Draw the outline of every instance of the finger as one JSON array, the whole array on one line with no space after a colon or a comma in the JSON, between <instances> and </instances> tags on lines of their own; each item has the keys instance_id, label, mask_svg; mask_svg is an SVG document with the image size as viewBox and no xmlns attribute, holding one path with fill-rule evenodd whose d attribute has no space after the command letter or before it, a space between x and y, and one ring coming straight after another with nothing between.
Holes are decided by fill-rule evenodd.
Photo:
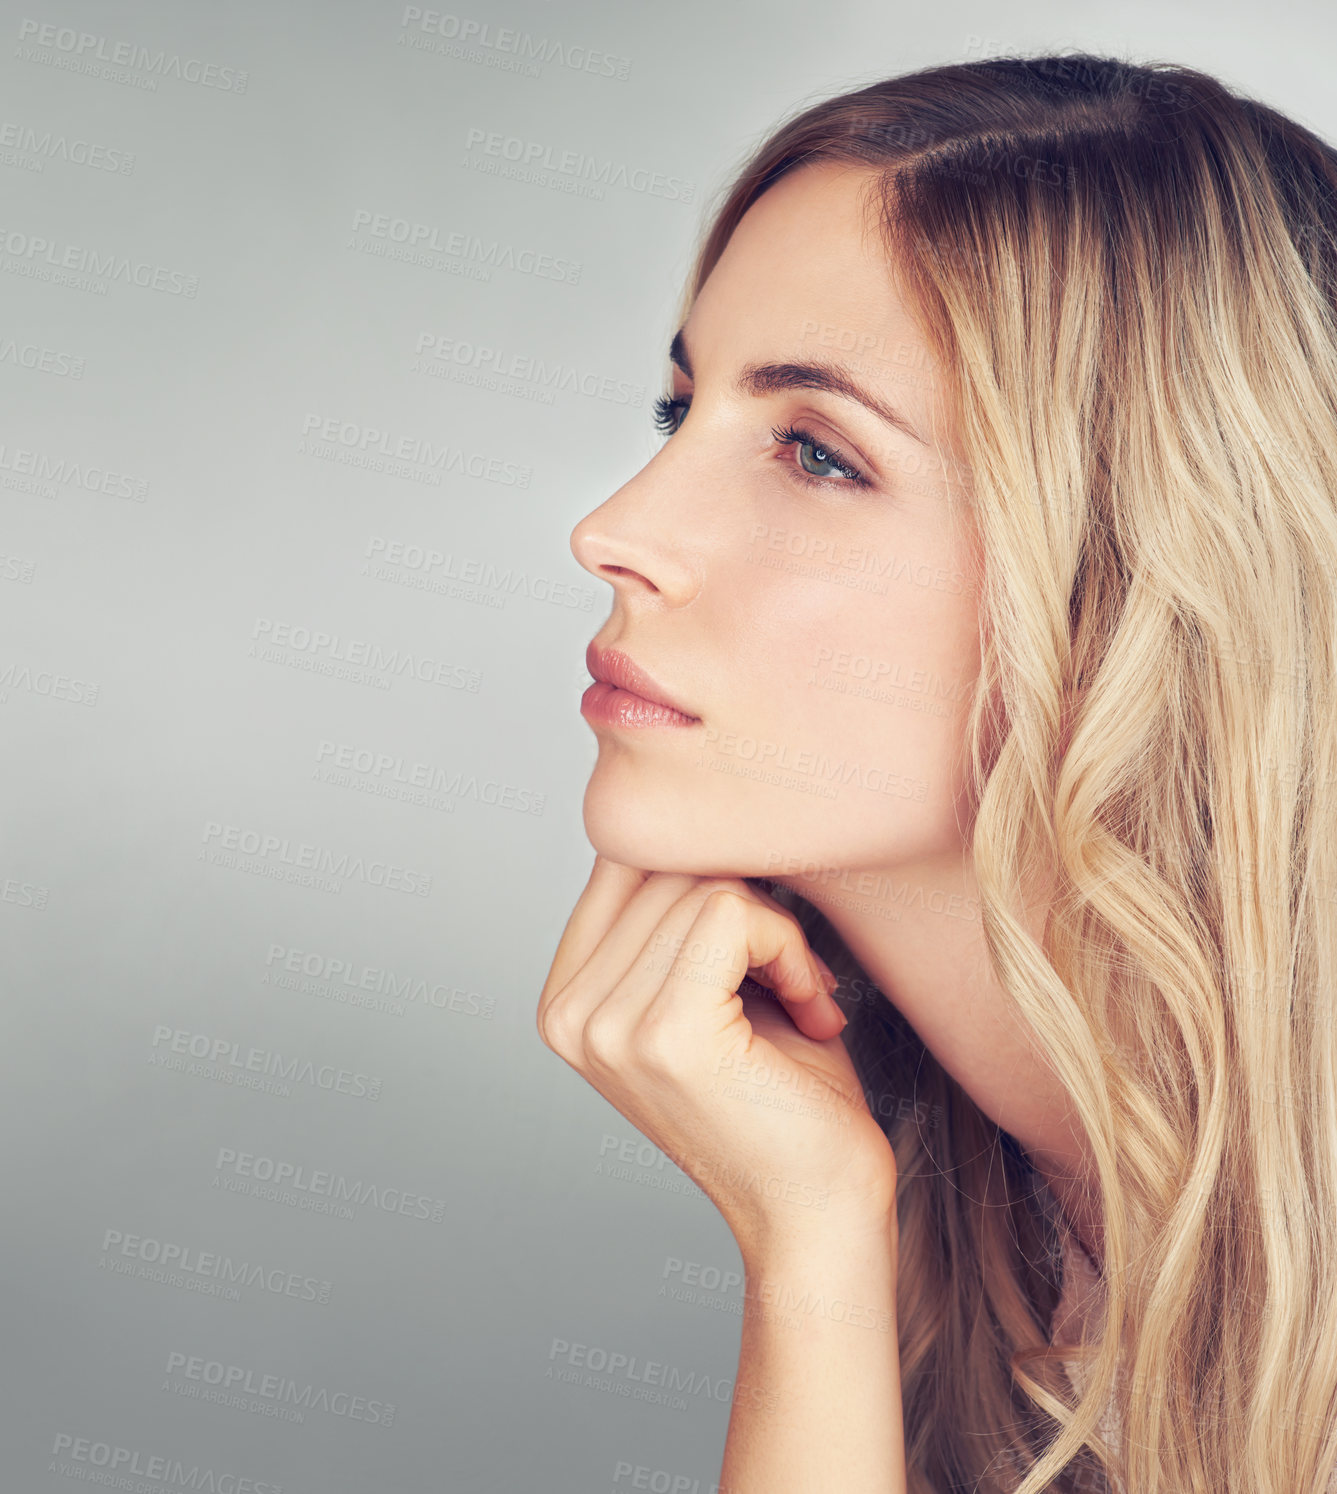
<instances>
[{"instance_id":1,"label":"finger","mask_svg":"<svg viewBox=\"0 0 1337 1494\"><path fill-rule=\"evenodd\" d=\"M665 953L674 947L673 928L688 925L697 905L684 905L666 931L663 920L703 879L692 875L649 873L614 916L614 920L583 964L560 983L551 976L538 1006L537 1027L544 1042L579 1071L583 1062L599 1056L591 1051L589 1039L591 1023L617 986L625 999L639 993L646 1002L664 981L670 960ZM624 1034L605 1018L600 1023L600 1049L618 1047Z\"/></svg>"},{"instance_id":2,"label":"finger","mask_svg":"<svg viewBox=\"0 0 1337 1494\"><path fill-rule=\"evenodd\" d=\"M664 1020L671 1010L694 1027L696 1040L723 1014L732 1021L742 1008L738 988L751 968L766 970L776 998L801 1032L819 1042L834 1037L845 1026L845 1018L815 975L803 933L792 917L732 888L714 886L695 909L690 898L682 900L690 917L679 955L656 990L644 979L628 978L611 992L607 1004L636 1020ZM664 922L675 934L685 913L679 904Z\"/></svg>"},{"instance_id":3,"label":"finger","mask_svg":"<svg viewBox=\"0 0 1337 1494\"><path fill-rule=\"evenodd\" d=\"M552 998L583 966L633 896L649 877L649 873L596 854L590 876L565 925L540 996L538 1011L540 1020Z\"/></svg>"},{"instance_id":4,"label":"finger","mask_svg":"<svg viewBox=\"0 0 1337 1494\"><path fill-rule=\"evenodd\" d=\"M830 995L802 929L790 911L781 907L772 908L754 898L731 899L726 896L714 900L714 912L699 919L701 939L714 939L712 918L728 927L731 913L741 910L749 969L761 970L776 1000L802 1034L820 1042L837 1036L847 1023L844 1015Z\"/></svg>"},{"instance_id":5,"label":"finger","mask_svg":"<svg viewBox=\"0 0 1337 1494\"><path fill-rule=\"evenodd\" d=\"M740 884L749 894L758 898L779 914L792 920L802 929L802 925L791 908L777 899L764 887L757 887L745 880ZM808 955L818 973L819 981L824 992L828 994L838 986L838 979L828 965L807 943L807 936L805 931L804 939Z\"/></svg>"},{"instance_id":6,"label":"finger","mask_svg":"<svg viewBox=\"0 0 1337 1494\"><path fill-rule=\"evenodd\" d=\"M636 960L644 954L647 974L657 969L661 982L676 951L675 935L685 932L696 906L706 893L701 890L685 917L661 927L674 905L704 886L703 879L696 875L657 873L648 875L617 911L613 921L562 990L568 1020L574 1020L577 1008L581 1018L626 975Z\"/></svg>"},{"instance_id":7,"label":"finger","mask_svg":"<svg viewBox=\"0 0 1337 1494\"><path fill-rule=\"evenodd\" d=\"M689 874L654 873L635 891L579 972L579 982L569 983L562 997L562 1024L568 1031L584 1024L612 990L637 972L650 983L646 999L661 984L677 961L693 970L693 979L711 981L713 971L717 987L720 961L732 961L735 950L719 946L709 947L688 936L697 911L713 889L730 889L760 908L768 908L790 924L806 957L813 991L824 996L828 990L795 917L789 911L761 895L743 880L731 878L706 878ZM771 988L794 977L794 973L771 969L770 957L756 969L764 986ZM792 959L792 945L787 945L786 958Z\"/></svg>"},{"instance_id":8,"label":"finger","mask_svg":"<svg viewBox=\"0 0 1337 1494\"><path fill-rule=\"evenodd\" d=\"M815 983L832 1008L839 1011L838 1004L830 999L839 982L833 971L808 943L807 932L793 910L773 897L767 889L754 886L746 880L738 884L746 894L757 899L793 924L800 932L805 953L814 973ZM747 972L756 980L773 991L776 981L775 973L763 966ZM844 1025L843 1012L840 1025ZM828 1004L820 1001L817 1006Z\"/></svg>"}]
</instances>

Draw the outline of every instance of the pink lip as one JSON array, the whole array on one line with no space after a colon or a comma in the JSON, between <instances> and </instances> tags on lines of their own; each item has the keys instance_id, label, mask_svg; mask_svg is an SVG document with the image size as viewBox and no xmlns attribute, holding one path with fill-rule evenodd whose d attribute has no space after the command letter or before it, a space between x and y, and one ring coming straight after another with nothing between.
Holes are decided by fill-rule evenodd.
<instances>
[{"instance_id":1,"label":"pink lip","mask_svg":"<svg viewBox=\"0 0 1337 1494\"><path fill-rule=\"evenodd\" d=\"M635 727L658 725L692 726L700 723L700 719L678 706L663 689L625 654L618 650L598 648L592 640L586 650L586 665L595 682L583 693L580 710L585 719L608 725Z\"/></svg>"}]
</instances>

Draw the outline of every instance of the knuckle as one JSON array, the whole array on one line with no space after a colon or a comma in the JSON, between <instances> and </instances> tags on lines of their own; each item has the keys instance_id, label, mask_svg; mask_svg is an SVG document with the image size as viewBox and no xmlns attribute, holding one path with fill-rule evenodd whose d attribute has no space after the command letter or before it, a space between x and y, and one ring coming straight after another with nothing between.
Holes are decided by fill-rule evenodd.
<instances>
[{"instance_id":1,"label":"knuckle","mask_svg":"<svg viewBox=\"0 0 1337 1494\"><path fill-rule=\"evenodd\" d=\"M616 1018L596 1011L586 1022L581 1039L583 1050L588 1062L605 1068L619 1066L625 1043L621 1030L621 1024Z\"/></svg>"},{"instance_id":2,"label":"knuckle","mask_svg":"<svg viewBox=\"0 0 1337 1494\"><path fill-rule=\"evenodd\" d=\"M538 1025L541 1039L552 1051L565 1058L574 1051L577 1034L566 1006L555 1000L540 1017Z\"/></svg>"},{"instance_id":3,"label":"knuckle","mask_svg":"<svg viewBox=\"0 0 1337 1494\"><path fill-rule=\"evenodd\" d=\"M645 1069L666 1075L677 1070L681 1061L681 1042L675 1024L662 1014L647 1013L637 1028L636 1045L638 1060Z\"/></svg>"},{"instance_id":4,"label":"knuckle","mask_svg":"<svg viewBox=\"0 0 1337 1494\"><path fill-rule=\"evenodd\" d=\"M755 897L753 891L743 879L736 877L719 877L707 879L703 885L714 891L732 893L745 899L751 900Z\"/></svg>"},{"instance_id":5,"label":"knuckle","mask_svg":"<svg viewBox=\"0 0 1337 1494\"><path fill-rule=\"evenodd\" d=\"M717 883L708 887L701 901L703 909L713 906L719 908L735 905L740 905L747 900L736 884Z\"/></svg>"}]
</instances>

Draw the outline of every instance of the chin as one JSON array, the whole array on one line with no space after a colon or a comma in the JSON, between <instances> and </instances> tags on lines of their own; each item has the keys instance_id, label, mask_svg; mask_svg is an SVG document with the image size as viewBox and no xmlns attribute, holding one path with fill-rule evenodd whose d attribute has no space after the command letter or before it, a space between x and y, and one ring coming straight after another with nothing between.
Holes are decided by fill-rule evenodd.
<instances>
[{"instance_id":1,"label":"chin","mask_svg":"<svg viewBox=\"0 0 1337 1494\"><path fill-rule=\"evenodd\" d=\"M698 875L727 876L738 875L734 870L709 870L723 849L698 822L699 816L684 811L682 801L666 796L631 791L624 785L616 785L596 768L586 788L582 808L585 833L595 851L613 861L645 870Z\"/></svg>"},{"instance_id":2,"label":"chin","mask_svg":"<svg viewBox=\"0 0 1337 1494\"><path fill-rule=\"evenodd\" d=\"M643 804L637 807L592 790L587 790L583 806L583 818L586 836L596 852L617 863L651 871L687 871L687 866L680 864L681 846L675 845L668 816Z\"/></svg>"}]
</instances>

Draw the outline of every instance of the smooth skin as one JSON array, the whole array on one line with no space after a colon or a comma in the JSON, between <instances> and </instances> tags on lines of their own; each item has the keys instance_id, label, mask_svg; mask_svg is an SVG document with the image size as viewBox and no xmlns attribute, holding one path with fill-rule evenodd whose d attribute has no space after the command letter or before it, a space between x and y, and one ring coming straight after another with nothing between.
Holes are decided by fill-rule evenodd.
<instances>
[{"instance_id":1,"label":"smooth skin","mask_svg":"<svg viewBox=\"0 0 1337 1494\"><path fill-rule=\"evenodd\" d=\"M542 1039L687 1172L716 1204L739 1244L745 1273L743 1331L720 1482L721 1494L802 1494L834 1487L851 1494L904 1494L906 1484L895 1295L896 1275L895 1161L888 1142L869 1112L839 1032L845 1021L792 913L739 881L647 872L600 857L566 926L538 1005ZM775 994L737 989L748 974ZM769 1096L798 1101L801 1108L766 1106Z\"/></svg>"},{"instance_id":2,"label":"smooth skin","mask_svg":"<svg viewBox=\"0 0 1337 1494\"><path fill-rule=\"evenodd\" d=\"M852 1221L894 1218L895 1162L885 1136L868 1110L852 1062L837 1035L845 1023L793 914L740 880L645 872L598 856L590 879L567 923L541 997L537 1024L544 1040L698 1182L719 1208L739 1242L760 1249L838 1214ZM802 1114L756 1103L756 1097L773 1092L803 1102ZM742 1184L744 1174L783 1181L782 1190ZM738 993L745 974L776 993Z\"/></svg>"},{"instance_id":3,"label":"smooth skin","mask_svg":"<svg viewBox=\"0 0 1337 1494\"><path fill-rule=\"evenodd\" d=\"M575 558L614 589L613 611L595 642L624 650L701 723L685 728L597 727L598 757L584 797L585 830L598 855L539 998L542 1038L699 1183L736 1234L751 1286L766 1280L840 1288L890 1330L870 1332L809 1313L800 1326L767 1308L760 1290L746 1302L739 1381L766 1391L735 1398L722 1478L733 1494L789 1494L837 1486L851 1494L904 1489L895 1326L894 1157L865 1105L796 921L741 878L769 877L820 906L869 976L985 1113L1022 1143L1097 1259L1101 1227L1080 1125L1036 1038L1012 1013L988 962L971 862L964 734L969 688L979 671L978 541L968 517L951 523L949 488L965 511L964 465L929 351L897 288L871 205L869 169L822 162L790 172L750 207L702 289L683 328L691 374L675 366L672 393L688 403L659 453L573 530ZM900 416L911 432L826 389L737 385L745 366L802 361L835 364ZM812 1101L803 1112L765 1103L777 1088ZM1027 917L1040 935L1048 890L1041 879ZM806 431L809 443L776 441L786 426ZM748 971L779 999L739 986Z\"/></svg>"}]
</instances>

